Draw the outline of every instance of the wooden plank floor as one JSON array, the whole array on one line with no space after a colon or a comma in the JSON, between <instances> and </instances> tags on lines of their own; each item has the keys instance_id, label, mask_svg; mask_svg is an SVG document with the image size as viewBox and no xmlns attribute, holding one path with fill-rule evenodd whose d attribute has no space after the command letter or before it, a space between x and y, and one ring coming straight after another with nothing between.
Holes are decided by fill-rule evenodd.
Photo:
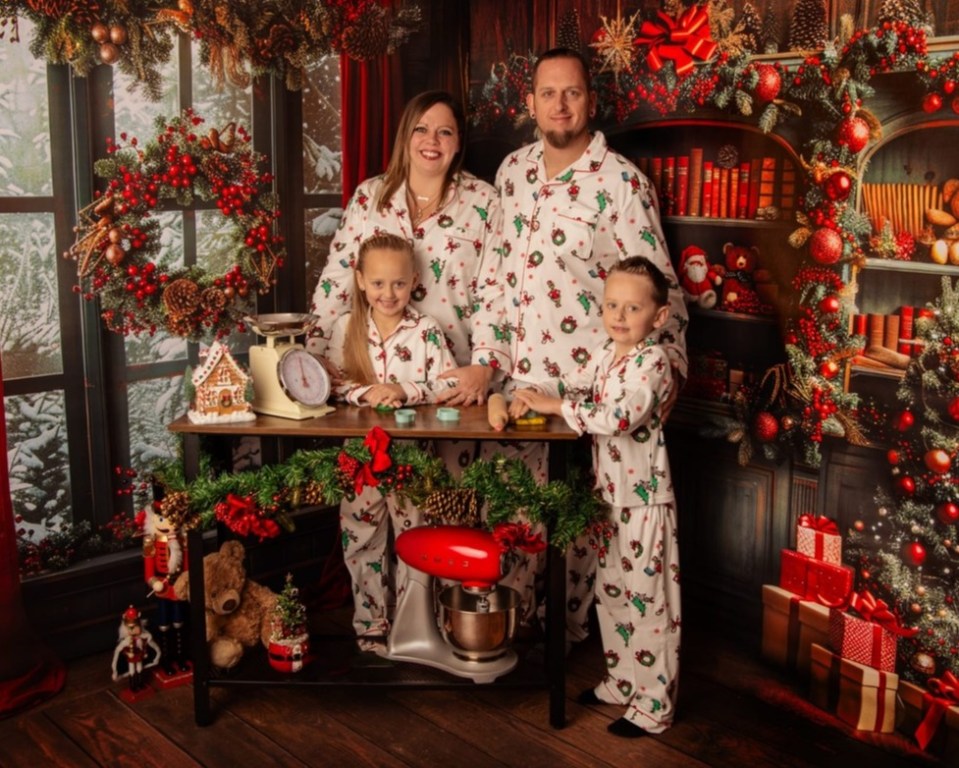
<instances>
[{"instance_id":1,"label":"wooden plank floor","mask_svg":"<svg viewBox=\"0 0 959 768\"><path fill-rule=\"evenodd\" d=\"M627 741L607 734L606 725L622 713L616 706L582 707L573 700L579 691L594 684L603 667L601 646L595 637L574 648L568 659L567 727L558 731L549 727L546 690L476 687L454 690L307 688L213 688L215 722L204 729L194 725L191 687L160 692L131 706L116 695L123 687L110 681L108 653L70 664L67 686L59 695L22 714L0 721L0 766L163 766L423 766L478 766L711 766L830 767L936 765L936 761L910 752L904 736L882 737L882 744L863 742L830 716L806 717L778 701L803 687L760 662L754 650L716 638L713 631L685 629L680 701L676 725L663 735Z\"/></svg>"}]
</instances>

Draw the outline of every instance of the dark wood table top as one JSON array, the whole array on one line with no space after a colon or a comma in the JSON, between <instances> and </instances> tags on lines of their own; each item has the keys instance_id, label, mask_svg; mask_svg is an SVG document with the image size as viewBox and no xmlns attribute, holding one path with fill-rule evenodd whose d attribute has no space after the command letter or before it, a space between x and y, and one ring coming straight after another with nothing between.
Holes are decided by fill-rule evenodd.
<instances>
[{"instance_id":1,"label":"dark wood table top","mask_svg":"<svg viewBox=\"0 0 959 768\"><path fill-rule=\"evenodd\" d=\"M169 430L179 433L213 435L250 435L296 437L364 437L373 426L379 426L396 438L467 439L515 441L574 441L579 436L559 416L547 416L545 425L517 427L511 424L502 431L496 431L489 425L486 406L457 406L460 417L458 421L447 422L437 419L438 405L416 405L414 423L409 426L398 426L393 412L379 412L372 408L337 404L334 411L324 416L300 420L258 414L255 420L243 422L210 424L194 424L184 415L170 424Z\"/></svg>"}]
</instances>

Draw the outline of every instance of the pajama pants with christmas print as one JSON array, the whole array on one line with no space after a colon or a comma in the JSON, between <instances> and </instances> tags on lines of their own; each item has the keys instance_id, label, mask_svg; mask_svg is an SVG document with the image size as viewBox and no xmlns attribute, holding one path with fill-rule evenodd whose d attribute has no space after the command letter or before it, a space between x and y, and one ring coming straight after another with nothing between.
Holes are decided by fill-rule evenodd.
<instances>
[{"instance_id":1,"label":"pajama pants with christmas print","mask_svg":"<svg viewBox=\"0 0 959 768\"><path fill-rule=\"evenodd\" d=\"M662 733L672 724L678 684L681 619L680 606L679 561L675 506L668 503L637 507L620 507L613 510L610 530L596 543L598 552L596 581L597 613L604 650L606 674L594 691L600 701L627 706L626 719L650 733Z\"/></svg>"},{"instance_id":2,"label":"pajama pants with christmas print","mask_svg":"<svg viewBox=\"0 0 959 768\"><path fill-rule=\"evenodd\" d=\"M400 506L394 496L383 496L378 489L367 487L353 500L340 502L340 529L344 560L351 577L354 605L353 624L358 637L387 637L389 630L390 620L395 604L408 582L408 565L392 557L392 551L388 546L390 525L392 524L394 538L406 530L421 524L421 512L410 503Z\"/></svg>"}]
</instances>

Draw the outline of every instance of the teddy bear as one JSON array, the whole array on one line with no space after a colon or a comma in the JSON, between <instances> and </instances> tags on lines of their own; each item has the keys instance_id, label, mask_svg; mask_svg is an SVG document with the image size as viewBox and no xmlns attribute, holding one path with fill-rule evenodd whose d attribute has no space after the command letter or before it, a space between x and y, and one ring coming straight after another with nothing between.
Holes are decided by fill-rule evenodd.
<instances>
[{"instance_id":1,"label":"teddy bear","mask_svg":"<svg viewBox=\"0 0 959 768\"><path fill-rule=\"evenodd\" d=\"M723 273L722 308L731 311L749 311L760 302L754 288L754 273L759 253L758 248L742 246L727 242L723 247L725 267Z\"/></svg>"},{"instance_id":2,"label":"teddy bear","mask_svg":"<svg viewBox=\"0 0 959 768\"><path fill-rule=\"evenodd\" d=\"M268 647L271 630L271 618L278 596L268 588L248 579L246 575L244 546L237 540L228 540L221 545L219 551L205 555L203 562L204 569L206 637L213 666L226 669L235 666L240 660L246 648L251 648L259 642ZM189 599L189 572L183 572L174 583L174 590L179 599Z\"/></svg>"},{"instance_id":3,"label":"teddy bear","mask_svg":"<svg viewBox=\"0 0 959 768\"><path fill-rule=\"evenodd\" d=\"M719 272L715 266L709 264L705 252L699 247L695 245L690 245L681 253L679 268L681 286L687 303L696 304L706 309L714 307L717 302L716 288L720 286L722 279Z\"/></svg>"}]
</instances>

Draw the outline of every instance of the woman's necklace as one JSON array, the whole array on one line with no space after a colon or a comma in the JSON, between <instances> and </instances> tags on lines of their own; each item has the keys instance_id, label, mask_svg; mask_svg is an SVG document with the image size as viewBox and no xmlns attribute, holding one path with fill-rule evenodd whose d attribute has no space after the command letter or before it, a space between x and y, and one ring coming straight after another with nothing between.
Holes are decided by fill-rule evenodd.
<instances>
[{"instance_id":1,"label":"woman's necklace","mask_svg":"<svg viewBox=\"0 0 959 768\"><path fill-rule=\"evenodd\" d=\"M417 226L432 213L439 196L439 191L431 197L416 194L411 188L408 191L408 200L410 204L411 212L411 218L414 226Z\"/></svg>"}]
</instances>

